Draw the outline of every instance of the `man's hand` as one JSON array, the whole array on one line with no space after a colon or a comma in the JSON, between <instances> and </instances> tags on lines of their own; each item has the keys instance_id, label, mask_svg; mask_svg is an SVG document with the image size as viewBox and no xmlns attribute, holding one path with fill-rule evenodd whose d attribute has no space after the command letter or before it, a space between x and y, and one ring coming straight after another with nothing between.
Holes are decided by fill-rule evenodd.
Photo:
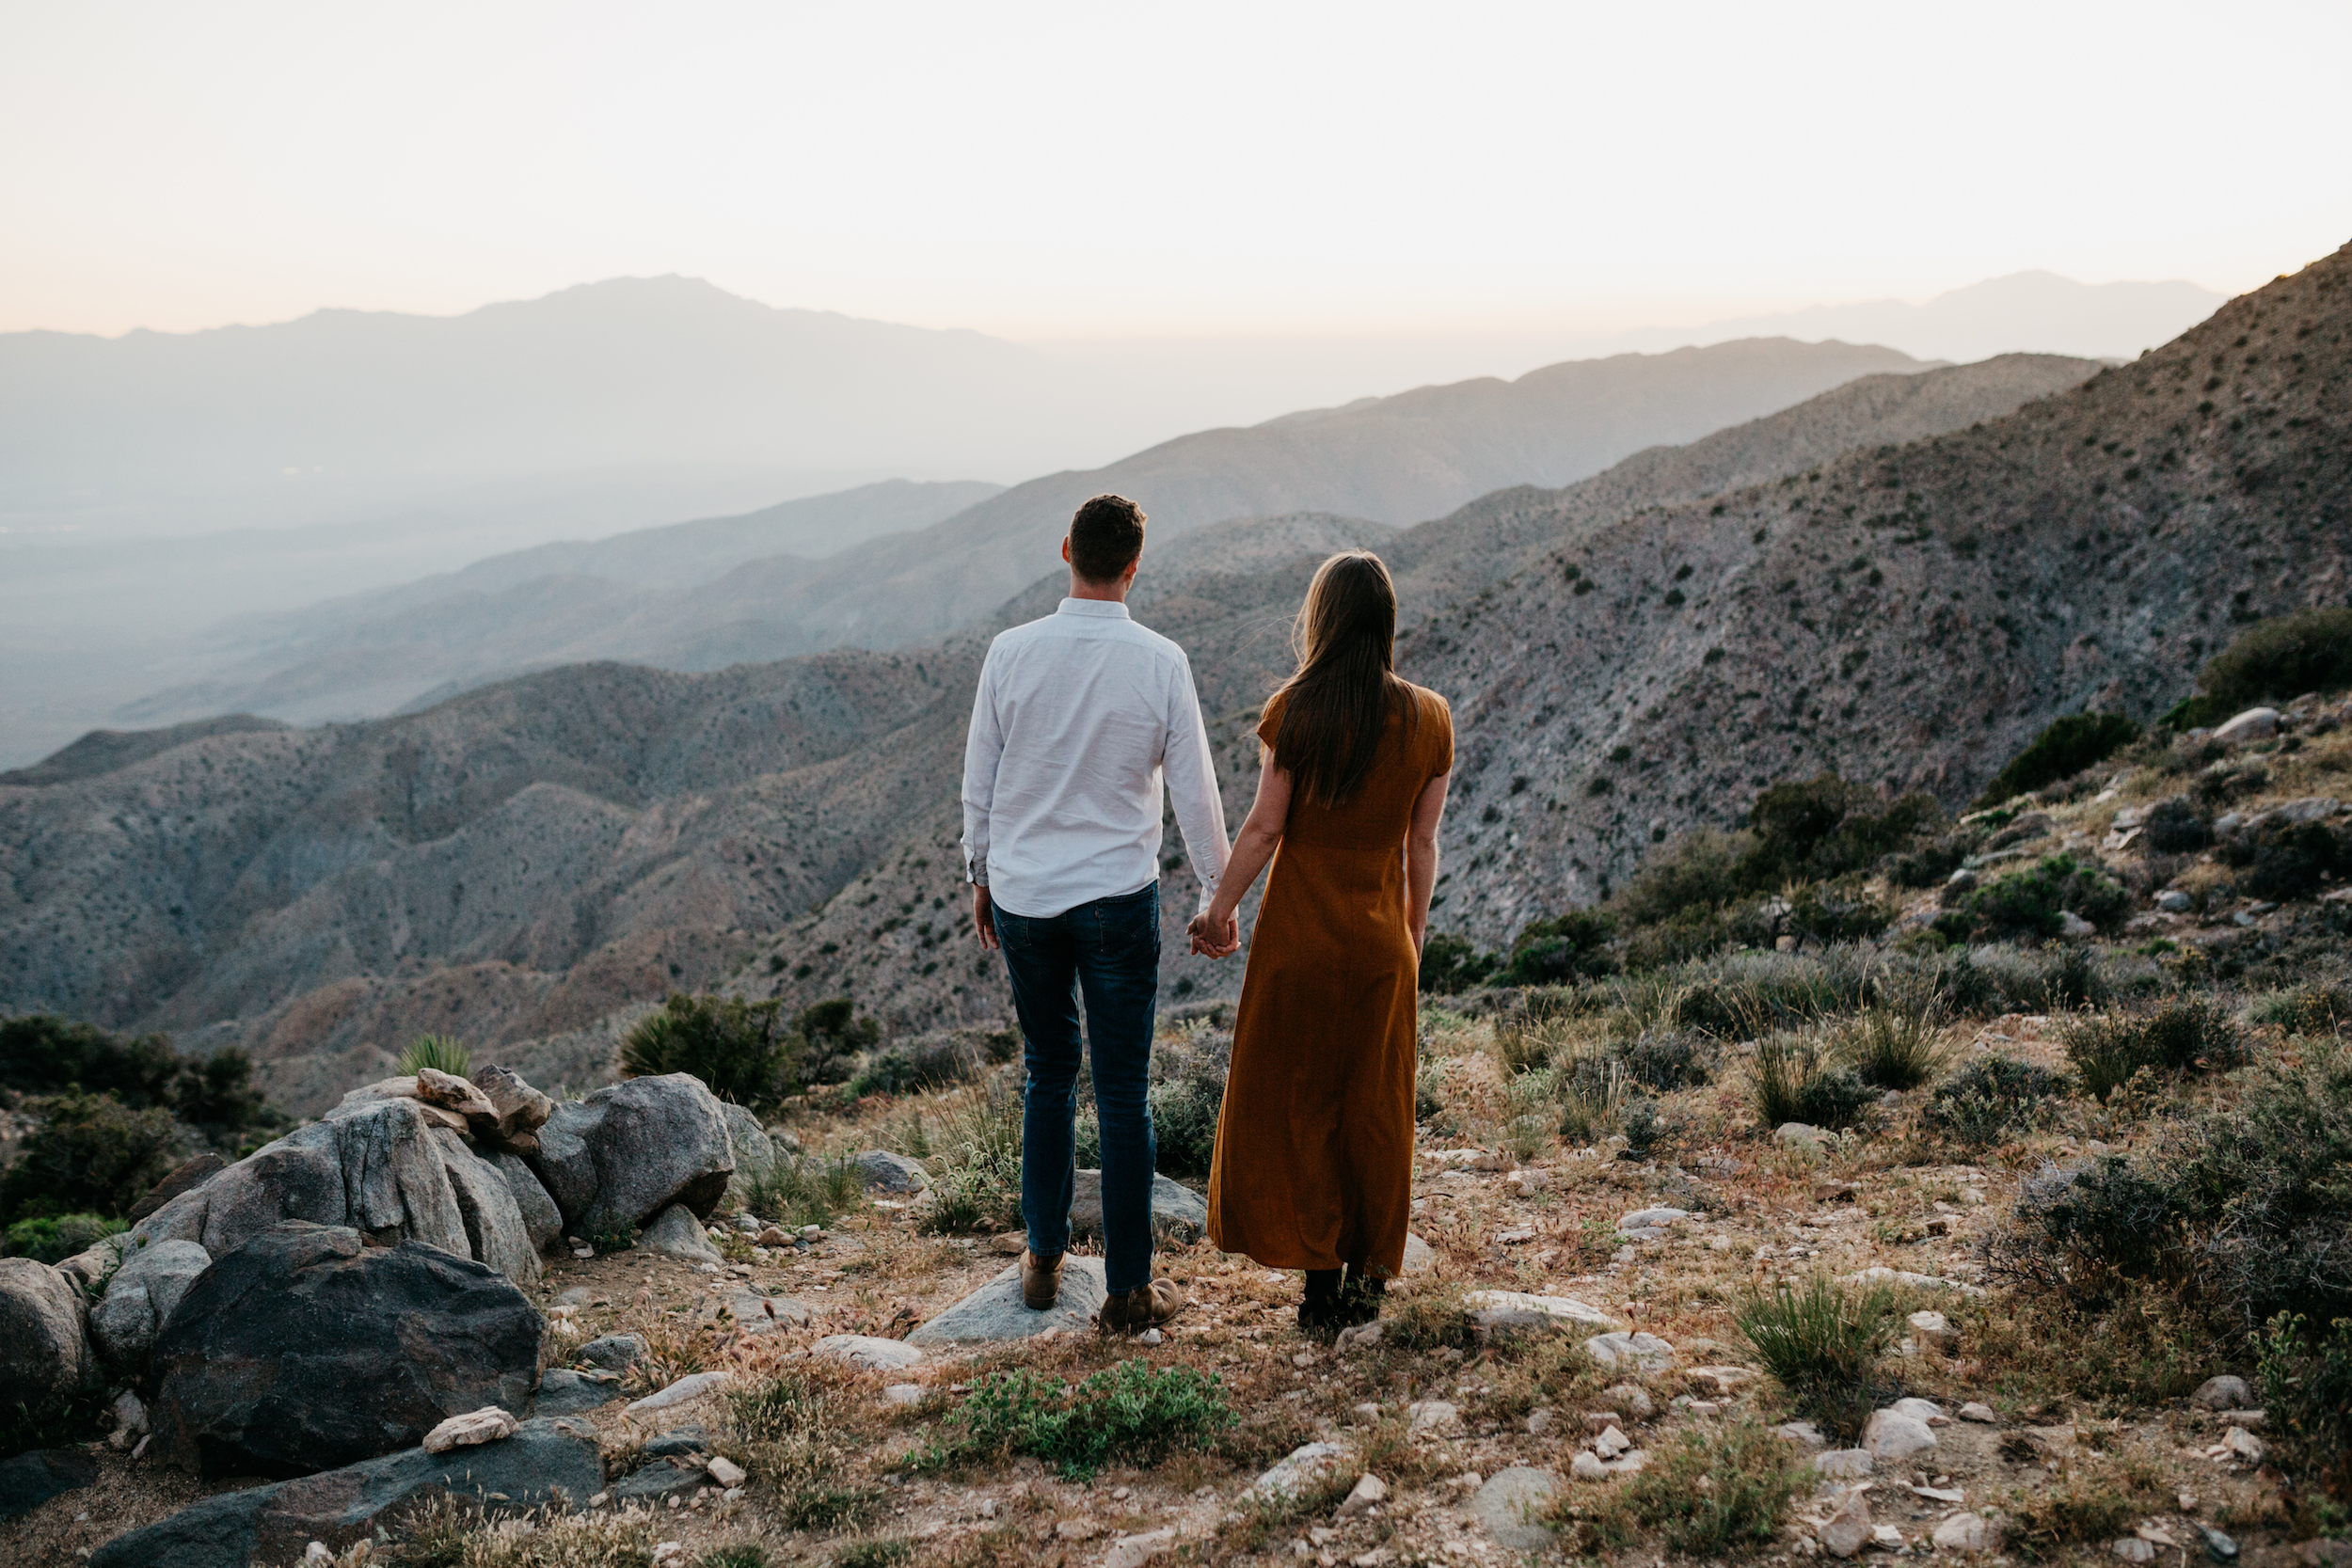
<instances>
[{"instance_id":1,"label":"man's hand","mask_svg":"<svg viewBox=\"0 0 2352 1568\"><path fill-rule=\"evenodd\" d=\"M990 890L984 885L976 884L973 888L973 918L976 934L983 950L996 950L1000 945L993 917Z\"/></svg>"},{"instance_id":2,"label":"man's hand","mask_svg":"<svg viewBox=\"0 0 2352 1568\"><path fill-rule=\"evenodd\" d=\"M1222 958L1239 950L1237 915L1229 914L1220 919L1213 911L1204 911L1189 924L1190 951L1196 955Z\"/></svg>"}]
</instances>

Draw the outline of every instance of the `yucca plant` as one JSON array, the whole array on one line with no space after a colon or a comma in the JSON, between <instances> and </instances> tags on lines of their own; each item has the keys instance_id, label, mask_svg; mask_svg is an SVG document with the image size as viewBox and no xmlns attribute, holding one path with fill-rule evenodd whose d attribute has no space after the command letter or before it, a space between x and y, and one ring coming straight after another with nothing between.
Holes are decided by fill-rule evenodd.
<instances>
[{"instance_id":1,"label":"yucca plant","mask_svg":"<svg viewBox=\"0 0 2352 1568\"><path fill-rule=\"evenodd\" d=\"M1752 1095L1760 1122L1769 1129L1791 1122L1838 1129L1851 1123L1875 1095L1852 1069L1828 1065L1813 1043L1794 1035L1775 1034L1765 1037L1756 1045L1752 1076Z\"/></svg>"},{"instance_id":2,"label":"yucca plant","mask_svg":"<svg viewBox=\"0 0 2352 1568\"><path fill-rule=\"evenodd\" d=\"M1818 1275L1794 1290L1784 1284L1771 1294L1753 1293L1735 1310L1735 1323L1755 1351L1757 1361L1788 1391L1793 1402L1844 1436L1857 1433L1880 1393L1875 1375L1880 1357L1894 1336L1897 1302L1885 1286L1851 1287Z\"/></svg>"},{"instance_id":3,"label":"yucca plant","mask_svg":"<svg viewBox=\"0 0 2352 1568\"><path fill-rule=\"evenodd\" d=\"M1865 1083L1882 1089L1907 1090L1932 1081L1943 1069L1948 1057L1940 1022L1930 1011L1881 1006L1867 1008L1838 1028L1833 1037L1836 1053L1851 1066Z\"/></svg>"},{"instance_id":4,"label":"yucca plant","mask_svg":"<svg viewBox=\"0 0 2352 1568\"><path fill-rule=\"evenodd\" d=\"M462 1078L467 1077L470 1069L470 1057L469 1048L456 1037L424 1034L417 1037L404 1049L398 1060L398 1071L404 1075L412 1075L426 1068Z\"/></svg>"}]
</instances>

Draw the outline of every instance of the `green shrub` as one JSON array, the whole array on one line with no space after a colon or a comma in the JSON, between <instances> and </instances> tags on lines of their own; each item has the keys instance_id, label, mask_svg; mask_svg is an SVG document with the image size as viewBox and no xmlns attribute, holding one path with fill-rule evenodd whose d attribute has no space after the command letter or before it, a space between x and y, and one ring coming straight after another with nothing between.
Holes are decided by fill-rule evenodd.
<instances>
[{"instance_id":1,"label":"green shrub","mask_svg":"<svg viewBox=\"0 0 2352 1568\"><path fill-rule=\"evenodd\" d=\"M1627 1074L1635 1083L1661 1092L1706 1084L1715 1049L1706 1036L1689 1030L1651 1029L1612 1050L1623 1064Z\"/></svg>"},{"instance_id":2,"label":"green shrub","mask_svg":"<svg viewBox=\"0 0 2352 1568\"><path fill-rule=\"evenodd\" d=\"M880 1045L881 1026L870 1017L857 1016L851 998L838 995L809 1006L793 1018L791 1029L802 1039L802 1077L814 1084L840 1083L850 1076L861 1055Z\"/></svg>"},{"instance_id":3,"label":"green shrub","mask_svg":"<svg viewBox=\"0 0 2352 1568\"><path fill-rule=\"evenodd\" d=\"M630 1078L684 1072L697 1078L719 1099L755 1108L770 1106L798 1087L791 1076L798 1053L780 1033L780 1003L672 992L661 1009L632 1026L621 1044L621 1070Z\"/></svg>"},{"instance_id":4,"label":"green shrub","mask_svg":"<svg viewBox=\"0 0 2352 1568\"><path fill-rule=\"evenodd\" d=\"M2031 866L1994 878L1968 891L1936 921L1936 928L1953 940L1997 941L2023 938L2044 940L2061 935L2068 912L2103 930L2115 928L2129 908L2129 894L2093 861L2078 860L2068 851L2048 855Z\"/></svg>"},{"instance_id":5,"label":"green shrub","mask_svg":"<svg viewBox=\"0 0 2352 1568\"><path fill-rule=\"evenodd\" d=\"M1751 1095L1761 1124L1769 1130L1792 1121L1833 1130L1851 1125L1878 1096L1851 1069L1830 1066L1811 1042L1788 1034L1773 1034L1757 1040L1754 1065Z\"/></svg>"},{"instance_id":6,"label":"green shrub","mask_svg":"<svg viewBox=\"0 0 2352 1568\"><path fill-rule=\"evenodd\" d=\"M470 1053L463 1041L454 1037L428 1033L418 1036L404 1048L397 1060L397 1072L405 1075L412 1075L428 1069L462 1078L470 1073Z\"/></svg>"},{"instance_id":7,"label":"green shrub","mask_svg":"<svg viewBox=\"0 0 2352 1568\"><path fill-rule=\"evenodd\" d=\"M1499 960L1492 954L1482 954L1469 938L1452 933L1430 933L1423 945L1419 969L1419 990L1425 995L1454 995L1477 987L1492 974Z\"/></svg>"},{"instance_id":8,"label":"green shrub","mask_svg":"<svg viewBox=\"0 0 2352 1568\"><path fill-rule=\"evenodd\" d=\"M1632 879L1612 902L1614 910L1628 925L1649 926L1669 920L1687 910L1714 910L1752 891L1744 870L1756 847L1754 835L1700 828L1679 836L1645 859Z\"/></svg>"},{"instance_id":9,"label":"green shrub","mask_svg":"<svg viewBox=\"0 0 2352 1568\"><path fill-rule=\"evenodd\" d=\"M1616 926L1613 918L1604 913L1582 910L1532 922L1518 932L1502 977L1509 984L1524 986L1558 985L1609 973L1613 967L1605 947Z\"/></svg>"},{"instance_id":10,"label":"green shrub","mask_svg":"<svg viewBox=\"0 0 2352 1568\"><path fill-rule=\"evenodd\" d=\"M110 1095L68 1093L27 1102L41 1123L24 1141L18 1159L0 1179L0 1217L17 1218L82 1213L119 1215L139 1200L182 1158L181 1134L169 1113L162 1109L131 1110Z\"/></svg>"},{"instance_id":11,"label":"green shrub","mask_svg":"<svg viewBox=\"0 0 2352 1568\"><path fill-rule=\"evenodd\" d=\"M2005 766L1973 804L1979 809L1988 808L2072 776L2102 761L2138 739L2142 726L2122 714L2087 713L2061 717L2043 729L2039 736Z\"/></svg>"},{"instance_id":12,"label":"green shrub","mask_svg":"<svg viewBox=\"0 0 2352 1568\"><path fill-rule=\"evenodd\" d=\"M1881 1006L1870 1007L1837 1027L1833 1036L1833 1052L1856 1071L1864 1083L1882 1089L1907 1090L1932 1080L1942 1069L1948 1055L1938 1021L1929 1010Z\"/></svg>"},{"instance_id":13,"label":"green shrub","mask_svg":"<svg viewBox=\"0 0 2352 1568\"><path fill-rule=\"evenodd\" d=\"M2243 1054L2243 1033L2223 1008L2204 997L2187 997L2170 1001L2142 1014L2113 1013L2077 1018L2061 1028L2060 1040L2087 1092L2103 1102L2143 1067L2176 1075L2201 1067L2233 1067Z\"/></svg>"},{"instance_id":14,"label":"green shrub","mask_svg":"<svg viewBox=\"0 0 2352 1568\"><path fill-rule=\"evenodd\" d=\"M1808 1486L1810 1470L1794 1446L1752 1418L1740 1418L1682 1425L1665 1443L1651 1450L1647 1465L1629 1480L1614 1483L1587 1524L1597 1544L1617 1552L1661 1544L1682 1559L1719 1560L1762 1549L1772 1542L1792 1499ZM1570 1492L1562 1498L1564 1510L1577 1494Z\"/></svg>"},{"instance_id":15,"label":"green shrub","mask_svg":"<svg viewBox=\"0 0 2352 1568\"><path fill-rule=\"evenodd\" d=\"M930 1145L939 1151L930 1161L933 1198L918 1224L926 1232L952 1234L999 1230L1019 1222L1024 1104L1019 1085L1009 1076L985 1089L968 1091L949 1104L938 1127L924 1129Z\"/></svg>"},{"instance_id":16,"label":"green shrub","mask_svg":"<svg viewBox=\"0 0 2352 1568\"><path fill-rule=\"evenodd\" d=\"M1966 1148L1983 1148L2001 1142L2034 1123L2050 1102L2063 1097L2069 1085L2063 1077L2034 1065L2008 1057L1991 1056L1979 1060L1937 1086L1921 1117L1922 1124L1947 1134Z\"/></svg>"},{"instance_id":17,"label":"green shrub","mask_svg":"<svg viewBox=\"0 0 2352 1568\"><path fill-rule=\"evenodd\" d=\"M55 1264L88 1249L103 1238L127 1228L122 1219L85 1212L54 1217L37 1217L19 1220L8 1226L4 1242L0 1242L0 1255L29 1258L41 1262Z\"/></svg>"},{"instance_id":18,"label":"green shrub","mask_svg":"<svg viewBox=\"0 0 2352 1568\"><path fill-rule=\"evenodd\" d=\"M2307 693L2337 691L2352 685L2352 607L2307 610L2265 620L2240 635L2201 672L2200 684L2213 720L2224 719L2238 710L2267 701L2286 701Z\"/></svg>"},{"instance_id":19,"label":"green shrub","mask_svg":"<svg viewBox=\"0 0 2352 1568\"><path fill-rule=\"evenodd\" d=\"M1089 1480L1106 1464L1150 1466L1176 1449L1205 1446L1236 1422L1220 1379L1180 1365L1157 1369L1142 1359L1130 1359L1090 1375L1073 1387L1022 1370L996 1373L980 1383L949 1419L949 1433L917 1459L917 1467L930 1470L956 1467L1009 1455L1036 1456L1071 1480Z\"/></svg>"},{"instance_id":20,"label":"green shrub","mask_svg":"<svg viewBox=\"0 0 2352 1568\"><path fill-rule=\"evenodd\" d=\"M1735 1310L1735 1323L1755 1351L1758 1364L1787 1390L1793 1403L1843 1436L1857 1435L1883 1390L1877 1375L1881 1358L1895 1336L1898 1304L1885 1286L1849 1287L1818 1274L1798 1290L1783 1285L1770 1294L1750 1294Z\"/></svg>"},{"instance_id":21,"label":"green shrub","mask_svg":"<svg viewBox=\"0 0 2352 1568\"><path fill-rule=\"evenodd\" d=\"M860 1171L846 1156L831 1160L780 1153L767 1172L750 1182L744 1207L763 1220L791 1227L814 1224L825 1227L837 1215L861 1207L865 1197Z\"/></svg>"},{"instance_id":22,"label":"green shrub","mask_svg":"<svg viewBox=\"0 0 2352 1568\"><path fill-rule=\"evenodd\" d=\"M2352 986L2340 981L2323 981L2294 987L2265 997L2252 1010L2252 1022L2280 1027L2291 1035L2328 1035L2342 1032L2352 1022Z\"/></svg>"},{"instance_id":23,"label":"green shrub","mask_svg":"<svg viewBox=\"0 0 2352 1568\"><path fill-rule=\"evenodd\" d=\"M72 1089L111 1096L132 1110L171 1109L230 1152L242 1133L284 1126L289 1118L267 1104L264 1095L251 1085L252 1061L244 1051L227 1047L203 1059L177 1054L167 1036L119 1037L47 1014L0 1019L0 1087L31 1096L52 1095Z\"/></svg>"},{"instance_id":24,"label":"green shrub","mask_svg":"<svg viewBox=\"0 0 2352 1568\"><path fill-rule=\"evenodd\" d=\"M2237 890L2249 896L2274 901L2299 899L2317 892L2332 874L2352 869L2352 832L2340 832L2325 822L2264 822L2223 839L2217 851L2217 859L2240 870Z\"/></svg>"}]
</instances>

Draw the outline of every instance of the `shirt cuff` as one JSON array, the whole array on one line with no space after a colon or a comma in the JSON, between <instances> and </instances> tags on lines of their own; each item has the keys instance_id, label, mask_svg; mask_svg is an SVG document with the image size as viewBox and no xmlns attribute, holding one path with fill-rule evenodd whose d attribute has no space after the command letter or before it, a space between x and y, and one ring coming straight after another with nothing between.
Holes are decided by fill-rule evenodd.
<instances>
[{"instance_id":1,"label":"shirt cuff","mask_svg":"<svg viewBox=\"0 0 2352 1568\"><path fill-rule=\"evenodd\" d=\"M968 879L974 886L985 888L989 885L988 866L986 857L982 856L968 863L967 870Z\"/></svg>"}]
</instances>

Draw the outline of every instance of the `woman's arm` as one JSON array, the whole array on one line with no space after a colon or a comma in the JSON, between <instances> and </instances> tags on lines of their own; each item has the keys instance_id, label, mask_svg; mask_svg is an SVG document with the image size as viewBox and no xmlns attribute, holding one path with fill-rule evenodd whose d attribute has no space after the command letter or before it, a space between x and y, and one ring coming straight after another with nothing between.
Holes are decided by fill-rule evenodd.
<instances>
[{"instance_id":1,"label":"woman's arm","mask_svg":"<svg viewBox=\"0 0 2352 1568\"><path fill-rule=\"evenodd\" d=\"M1275 765L1271 749L1262 745L1262 771L1254 802L1240 831L1208 910L1193 923L1201 949L1217 958L1238 950L1237 910L1240 902L1273 855L1285 830L1292 788L1289 773Z\"/></svg>"},{"instance_id":2,"label":"woman's arm","mask_svg":"<svg viewBox=\"0 0 2352 1568\"><path fill-rule=\"evenodd\" d=\"M1438 833L1451 775L1441 774L1431 780L1417 800L1407 835L1406 850L1408 927L1418 953L1425 944L1427 922L1438 864Z\"/></svg>"}]
</instances>

